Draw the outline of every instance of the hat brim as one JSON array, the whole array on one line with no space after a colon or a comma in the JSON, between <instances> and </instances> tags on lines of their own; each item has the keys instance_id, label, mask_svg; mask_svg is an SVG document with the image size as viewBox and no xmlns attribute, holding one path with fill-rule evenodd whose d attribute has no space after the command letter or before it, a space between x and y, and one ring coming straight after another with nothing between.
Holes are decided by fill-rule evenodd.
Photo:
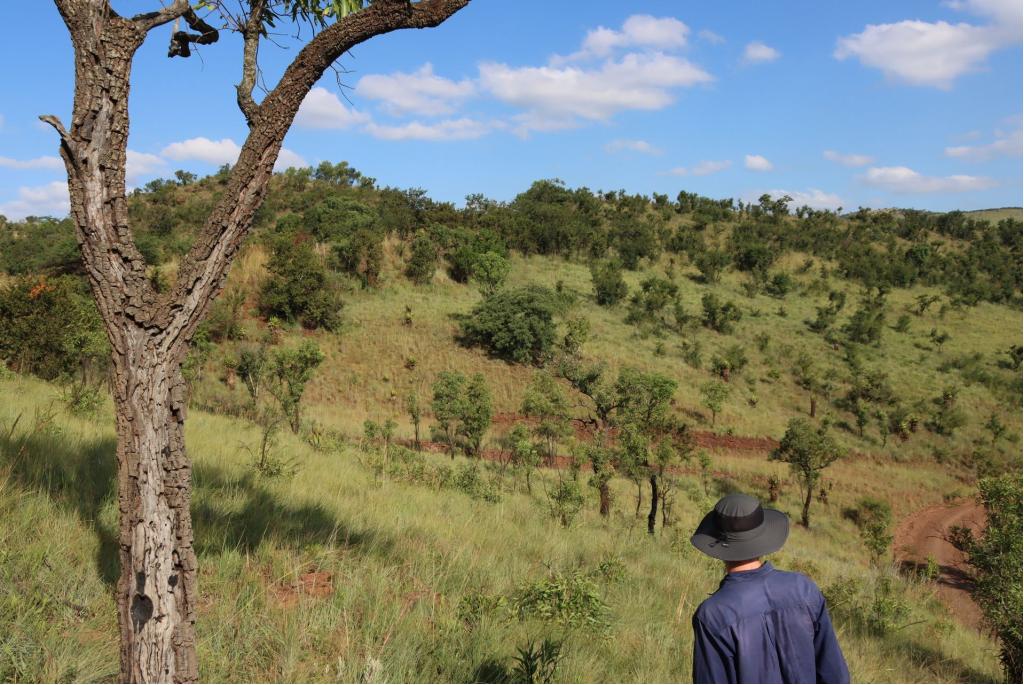
<instances>
[{"instance_id":1,"label":"hat brim","mask_svg":"<svg viewBox=\"0 0 1024 685\"><path fill-rule=\"evenodd\" d=\"M704 554L723 561L743 561L760 557L779 550L784 545L789 533L789 518L782 512L772 509L764 508L764 519L757 534L749 539L726 541L715 520L714 511L708 513L701 522L691 538L691 544Z\"/></svg>"}]
</instances>

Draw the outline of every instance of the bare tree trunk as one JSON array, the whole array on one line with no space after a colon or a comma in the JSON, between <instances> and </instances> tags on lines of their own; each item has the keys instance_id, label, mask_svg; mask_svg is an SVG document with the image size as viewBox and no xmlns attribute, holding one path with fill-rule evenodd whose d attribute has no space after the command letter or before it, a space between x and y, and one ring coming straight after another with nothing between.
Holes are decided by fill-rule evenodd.
<instances>
[{"instance_id":1,"label":"bare tree trunk","mask_svg":"<svg viewBox=\"0 0 1024 685\"><path fill-rule=\"evenodd\" d=\"M651 493L651 505L647 521L649 534L654 536L657 517L658 507L660 499L658 485L658 480L657 475L652 473L649 478Z\"/></svg>"},{"instance_id":2,"label":"bare tree trunk","mask_svg":"<svg viewBox=\"0 0 1024 685\"><path fill-rule=\"evenodd\" d=\"M599 510L602 517L607 518L610 513L611 496L609 483L605 480L600 483L599 488L599 494L600 506Z\"/></svg>"},{"instance_id":3,"label":"bare tree trunk","mask_svg":"<svg viewBox=\"0 0 1024 685\"><path fill-rule=\"evenodd\" d=\"M817 402L817 398L812 394L810 398L810 409L809 414L812 419L816 416Z\"/></svg>"},{"instance_id":4,"label":"bare tree trunk","mask_svg":"<svg viewBox=\"0 0 1024 685\"><path fill-rule=\"evenodd\" d=\"M813 483L808 483L806 486L806 493L803 505L801 523L805 528L809 528L809 509L811 504L813 491Z\"/></svg>"},{"instance_id":5,"label":"bare tree trunk","mask_svg":"<svg viewBox=\"0 0 1024 685\"><path fill-rule=\"evenodd\" d=\"M118 583L118 608L121 639L121 680L128 682L192 682L199 679L195 648L195 627L197 595L196 563L190 513L191 489L191 465L184 448L185 386L178 360L160 361L144 350L133 350L141 354L115 357L114 379L117 420L118 498L120 514L120 577Z\"/></svg>"}]
</instances>

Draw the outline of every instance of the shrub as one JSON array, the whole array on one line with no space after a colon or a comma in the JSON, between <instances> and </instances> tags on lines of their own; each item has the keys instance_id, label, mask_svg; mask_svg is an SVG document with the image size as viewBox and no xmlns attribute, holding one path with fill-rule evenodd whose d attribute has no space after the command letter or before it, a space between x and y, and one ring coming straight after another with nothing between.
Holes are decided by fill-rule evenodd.
<instances>
[{"instance_id":1,"label":"shrub","mask_svg":"<svg viewBox=\"0 0 1024 685\"><path fill-rule=\"evenodd\" d=\"M714 293L705 293L702 298L703 317L702 321L705 326L720 333L727 334L732 332L735 322L739 321L742 315L738 307L732 301L722 302Z\"/></svg>"},{"instance_id":2,"label":"shrub","mask_svg":"<svg viewBox=\"0 0 1024 685\"><path fill-rule=\"evenodd\" d=\"M641 282L640 289L631 297L626 321L659 335L663 334L666 330L679 331L685 323L687 318L680 299L678 286L670 281L656 276L652 276Z\"/></svg>"},{"instance_id":3,"label":"shrub","mask_svg":"<svg viewBox=\"0 0 1024 685\"><path fill-rule=\"evenodd\" d=\"M556 329L554 317L561 307L554 292L542 287L531 286L523 288L500 291L489 296L461 320L460 340L466 345L482 347L493 355L511 362L540 364L551 354L556 338Z\"/></svg>"},{"instance_id":4,"label":"shrub","mask_svg":"<svg viewBox=\"0 0 1024 685\"><path fill-rule=\"evenodd\" d=\"M412 282L423 285L430 282L435 272L437 260L437 248L428 235L419 231L411 243L411 255L405 267L405 274Z\"/></svg>"},{"instance_id":5,"label":"shrub","mask_svg":"<svg viewBox=\"0 0 1024 685\"><path fill-rule=\"evenodd\" d=\"M576 480L572 478L561 479L556 487L548 493L550 510L551 515L565 527L570 527L583 507L584 499L583 495Z\"/></svg>"},{"instance_id":6,"label":"shrub","mask_svg":"<svg viewBox=\"0 0 1024 685\"><path fill-rule=\"evenodd\" d=\"M293 432L299 433L301 425L300 403L306 385L312 377L314 370L324 361L324 355L313 341L306 341L297 348L276 351L271 358L272 373L275 381L272 387L272 392L279 402Z\"/></svg>"},{"instance_id":7,"label":"shrub","mask_svg":"<svg viewBox=\"0 0 1024 685\"><path fill-rule=\"evenodd\" d=\"M459 372L441 372L434 383L431 407L437 423L437 429L447 444L450 455L454 457L456 449L459 445L469 454L479 454L483 436L490 424L492 413L491 396L483 375L478 373L469 379Z\"/></svg>"},{"instance_id":8,"label":"shrub","mask_svg":"<svg viewBox=\"0 0 1024 685\"><path fill-rule=\"evenodd\" d=\"M885 555L893 541L893 537L890 531L892 520L891 506L885 501L869 497L865 497L859 500L855 508L844 511L844 516L853 521L860 531L863 540L871 555L872 562L877 563Z\"/></svg>"},{"instance_id":9,"label":"shrub","mask_svg":"<svg viewBox=\"0 0 1024 685\"><path fill-rule=\"evenodd\" d=\"M291 322L299 322L305 327L335 330L341 323L340 311L342 304L337 287L333 284L326 270L315 253L309 241L296 236L278 238L272 248L272 254L267 266L270 276L264 283L259 296L260 311L266 316L272 316Z\"/></svg>"},{"instance_id":10,"label":"shrub","mask_svg":"<svg viewBox=\"0 0 1024 685\"><path fill-rule=\"evenodd\" d=\"M516 614L521 620L534 618L569 628L576 628L585 630L604 631L610 626L610 610L601 597L597 584L582 571L578 570L571 573L557 573L548 578L529 584L518 590L513 599L512 605Z\"/></svg>"},{"instance_id":11,"label":"shrub","mask_svg":"<svg viewBox=\"0 0 1024 685\"><path fill-rule=\"evenodd\" d=\"M628 294L628 287L623 278L621 264L615 260L608 260L591 266L591 275L597 304L604 306L612 306L623 300Z\"/></svg>"},{"instance_id":12,"label":"shrub","mask_svg":"<svg viewBox=\"0 0 1024 685\"><path fill-rule=\"evenodd\" d=\"M493 294L502 286L511 270L511 264L507 258L497 252L488 251L483 253L476 255L473 267L472 278L479 283L480 290L486 295Z\"/></svg>"}]
</instances>

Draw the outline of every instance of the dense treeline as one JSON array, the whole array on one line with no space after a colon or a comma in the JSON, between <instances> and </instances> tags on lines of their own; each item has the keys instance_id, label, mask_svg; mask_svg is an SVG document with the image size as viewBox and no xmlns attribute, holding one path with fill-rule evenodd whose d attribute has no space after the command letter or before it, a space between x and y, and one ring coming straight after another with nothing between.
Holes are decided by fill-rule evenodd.
<instances>
[{"instance_id":1,"label":"dense treeline","mask_svg":"<svg viewBox=\"0 0 1024 685\"><path fill-rule=\"evenodd\" d=\"M329 270L355 277L364 287L373 287L379 277L385 239L392 235L405 243L409 278L422 281L437 262L458 282L468 282L488 259L507 256L509 250L587 261L612 258L631 271L665 253L696 266L707 281L714 283L727 268L750 275L751 288L770 293L785 291L789 274L775 265L789 252L811 255L830 261L838 275L872 288L904 288L920 284L944 288L953 302L971 305L984 301L1009 304L1019 297L1022 285L1022 226L1010 218L996 224L975 220L958 211L943 214L912 210L861 210L845 215L801 206L791 213L787 199L762 196L757 204L706 198L683 191L673 201L666 195L646 196L569 187L557 180L540 180L509 202L494 201L478 194L468 196L464 208L430 199L422 189L382 187L343 162L336 165L324 163L315 169L291 169L275 177L269 196L257 219L257 238L282 246L282 236L295 241L310 239L327 248ZM161 265L184 253L227 178L227 169L203 179L178 171L174 180L155 180L133 193L129 207L139 248L150 264ZM0 221L0 269L9 273L69 273L79 269L70 221L31 217L23 222Z\"/></svg>"}]
</instances>

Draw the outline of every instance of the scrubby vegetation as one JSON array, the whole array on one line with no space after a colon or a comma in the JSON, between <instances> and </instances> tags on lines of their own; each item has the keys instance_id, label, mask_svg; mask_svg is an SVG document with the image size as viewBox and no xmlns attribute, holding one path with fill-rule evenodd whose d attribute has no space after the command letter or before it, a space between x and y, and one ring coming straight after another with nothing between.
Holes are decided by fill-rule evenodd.
<instances>
[{"instance_id":1,"label":"scrubby vegetation","mask_svg":"<svg viewBox=\"0 0 1024 685\"><path fill-rule=\"evenodd\" d=\"M203 570L199 631L204 680L686 680L689 672L689 614L716 582L718 566L688 550L688 534L718 496L737 490L753 492L803 522L775 563L810 574L826 590L856 680L964 681L1019 675L1019 577L1000 575L1000 545L1020 534L1019 483L1021 412L1021 223L1013 218L866 209L842 216L764 197L757 203L572 189L555 180L539 181L507 204L471 195L463 208L433 201L420 189L383 188L344 163L276 174L257 225L185 364L192 410L187 437L196 468L195 526ZM80 272L69 221L33 218L0 224L0 547L0 680L102 680L116 674L116 629L108 585L115 576L112 422L103 384L109 350ZM904 573L889 565L891 540L898 522L926 505L972 496L978 486L991 513L987 531L956 537L976 571L977 596L996 641L958 623L935 598L929 574ZM166 283L227 176L154 181L131 196L129 210L154 283Z\"/></svg>"}]
</instances>

